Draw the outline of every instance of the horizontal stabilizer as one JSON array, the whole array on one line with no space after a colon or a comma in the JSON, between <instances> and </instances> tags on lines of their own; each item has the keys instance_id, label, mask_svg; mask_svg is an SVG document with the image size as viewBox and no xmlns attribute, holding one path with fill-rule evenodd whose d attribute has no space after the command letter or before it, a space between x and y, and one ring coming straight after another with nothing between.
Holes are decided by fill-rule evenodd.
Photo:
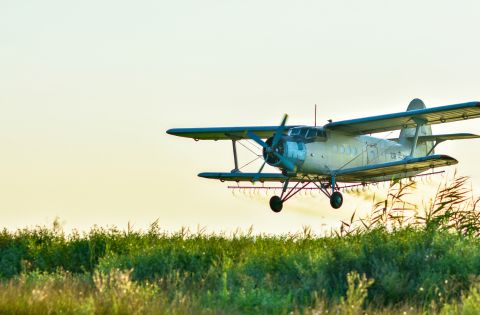
<instances>
[{"instance_id":1,"label":"horizontal stabilizer","mask_svg":"<svg viewBox=\"0 0 480 315\"><path fill-rule=\"evenodd\" d=\"M418 138L418 142L432 141L441 142L449 140L458 140L471 139L480 138L480 136L472 133L452 133L448 134L442 135L437 135L419 136ZM389 139L389 140L398 142L401 139L395 138L393 139ZM408 137L406 138L412 141L414 137Z\"/></svg>"},{"instance_id":2,"label":"horizontal stabilizer","mask_svg":"<svg viewBox=\"0 0 480 315\"><path fill-rule=\"evenodd\" d=\"M337 170L333 172L336 176L337 181L350 182L363 181L368 182L369 179L375 179L382 178L385 180L391 179L393 177L404 177L413 176L428 169L453 165L459 162L455 159L446 155L430 155L430 156L410 158L406 158L402 160L351 168Z\"/></svg>"}]
</instances>

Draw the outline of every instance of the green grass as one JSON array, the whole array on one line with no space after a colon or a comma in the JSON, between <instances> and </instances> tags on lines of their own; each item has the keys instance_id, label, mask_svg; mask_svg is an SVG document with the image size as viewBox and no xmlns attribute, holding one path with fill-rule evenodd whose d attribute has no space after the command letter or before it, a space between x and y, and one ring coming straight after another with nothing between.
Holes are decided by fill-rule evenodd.
<instances>
[{"instance_id":1,"label":"green grass","mask_svg":"<svg viewBox=\"0 0 480 315\"><path fill-rule=\"evenodd\" d=\"M161 232L156 222L145 232L94 229L85 234L64 235L59 229L36 228L0 233L0 314L34 313L123 314L254 314L258 313L275 314L314 314L329 313L342 314L381 313L387 314L412 313L476 314L480 312L480 243L475 199L470 198L462 177L440 188L434 201L421 211L417 208L411 216L405 214L410 205L402 201L405 195L415 191L411 184L393 182L387 200L375 205L370 217L344 222L340 230L327 237L316 237L307 229L301 234L277 236L257 235L248 232L231 236L198 233L191 234L184 230L171 234Z\"/></svg>"}]
</instances>

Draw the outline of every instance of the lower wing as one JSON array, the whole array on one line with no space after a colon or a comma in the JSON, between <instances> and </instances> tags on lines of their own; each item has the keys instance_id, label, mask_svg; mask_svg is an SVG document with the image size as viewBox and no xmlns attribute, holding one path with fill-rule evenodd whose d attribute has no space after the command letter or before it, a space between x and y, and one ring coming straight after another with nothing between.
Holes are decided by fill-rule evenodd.
<instances>
[{"instance_id":1,"label":"lower wing","mask_svg":"<svg viewBox=\"0 0 480 315\"><path fill-rule=\"evenodd\" d=\"M300 175L288 177L280 173L264 173L220 172L204 172L197 175L200 177L225 181L234 181L239 182L244 181L255 182L253 181L266 182L283 182L288 179L291 182L300 182L327 180L334 174L337 182L363 182L376 181L380 178L383 180L389 180L393 177L401 178L415 175L432 168L442 167L457 164L458 160L446 155L431 155L426 157L410 158L392 162L382 163L346 169L336 170L329 174L322 174Z\"/></svg>"},{"instance_id":2,"label":"lower wing","mask_svg":"<svg viewBox=\"0 0 480 315\"><path fill-rule=\"evenodd\" d=\"M236 172L232 173L224 172L204 172L197 175L200 177L212 179L217 179L223 181L234 181L238 182L243 181L249 181L254 182L252 181L269 182L283 182L289 178L281 173L260 173L262 174L254 173L248 173Z\"/></svg>"},{"instance_id":3,"label":"lower wing","mask_svg":"<svg viewBox=\"0 0 480 315\"><path fill-rule=\"evenodd\" d=\"M332 173L336 175L336 180L342 182L352 182L363 181L367 182L372 179L383 178L387 180L393 177L405 177L412 176L432 168L442 167L457 164L458 160L446 155L431 155L429 156L412 158L391 162L382 163L346 169L337 170Z\"/></svg>"}]
</instances>

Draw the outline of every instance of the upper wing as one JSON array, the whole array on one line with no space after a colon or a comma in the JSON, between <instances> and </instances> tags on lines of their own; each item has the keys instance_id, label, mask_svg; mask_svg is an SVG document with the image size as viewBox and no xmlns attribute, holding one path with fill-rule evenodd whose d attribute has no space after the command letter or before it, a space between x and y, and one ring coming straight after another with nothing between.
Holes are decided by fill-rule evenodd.
<instances>
[{"instance_id":1,"label":"upper wing","mask_svg":"<svg viewBox=\"0 0 480 315\"><path fill-rule=\"evenodd\" d=\"M413 176L412 172L418 173L432 168L453 165L459 162L455 159L446 155L432 155L428 156L415 158L408 158L403 160L352 168L337 170L333 172L336 176L337 181L341 182L368 181L369 179L382 178L386 180L390 179L394 175Z\"/></svg>"},{"instance_id":2,"label":"upper wing","mask_svg":"<svg viewBox=\"0 0 480 315\"><path fill-rule=\"evenodd\" d=\"M421 119L428 125L455 121L480 117L480 102L470 102L466 103L429 108L408 111L396 113L369 117L335 122L324 125L325 129L342 131L353 134L368 134L401 129L408 127L416 127L415 119Z\"/></svg>"},{"instance_id":3,"label":"upper wing","mask_svg":"<svg viewBox=\"0 0 480 315\"><path fill-rule=\"evenodd\" d=\"M278 128L278 126L248 126L246 127L224 127L202 128L176 128L167 130L168 134L195 139L196 140L232 140L249 139L247 132L251 131L261 138L268 138L272 136ZM286 126L285 129L286 130L297 126Z\"/></svg>"}]
</instances>

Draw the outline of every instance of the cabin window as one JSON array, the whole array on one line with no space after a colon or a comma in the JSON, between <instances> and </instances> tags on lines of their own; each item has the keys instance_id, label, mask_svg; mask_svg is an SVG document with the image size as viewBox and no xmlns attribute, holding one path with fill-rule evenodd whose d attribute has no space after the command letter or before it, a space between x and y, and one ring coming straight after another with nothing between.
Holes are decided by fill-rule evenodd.
<instances>
[{"instance_id":1,"label":"cabin window","mask_svg":"<svg viewBox=\"0 0 480 315\"><path fill-rule=\"evenodd\" d=\"M306 136L308 129L304 128L303 128L301 129L300 130L300 135L304 137Z\"/></svg>"},{"instance_id":2,"label":"cabin window","mask_svg":"<svg viewBox=\"0 0 480 315\"><path fill-rule=\"evenodd\" d=\"M324 129L317 129L317 136L320 137L326 138L326 133Z\"/></svg>"},{"instance_id":3,"label":"cabin window","mask_svg":"<svg viewBox=\"0 0 480 315\"><path fill-rule=\"evenodd\" d=\"M342 155L345 151L345 149L343 145L340 145L339 147L339 151Z\"/></svg>"},{"instance_id":4,"label":"cabin window","mask_svg":"<svg viewBox=\"0 0 480 315\"><path fill-rule=\"evenodd\" d=\"M348 146L346 146L346 153L347 155L351 155L351 148L348 144Z\"/></svg>"},{"instance_id":5,"label":"cabin window","mask_svg":"<svg viewBox=\"0 0 480 315\"><path fill-rule=\"evenodd\" d=\"M317 130L315 129L309 129L307 133L306 138L313 138L317 137Z\"/></svg>"}]
</instances>

